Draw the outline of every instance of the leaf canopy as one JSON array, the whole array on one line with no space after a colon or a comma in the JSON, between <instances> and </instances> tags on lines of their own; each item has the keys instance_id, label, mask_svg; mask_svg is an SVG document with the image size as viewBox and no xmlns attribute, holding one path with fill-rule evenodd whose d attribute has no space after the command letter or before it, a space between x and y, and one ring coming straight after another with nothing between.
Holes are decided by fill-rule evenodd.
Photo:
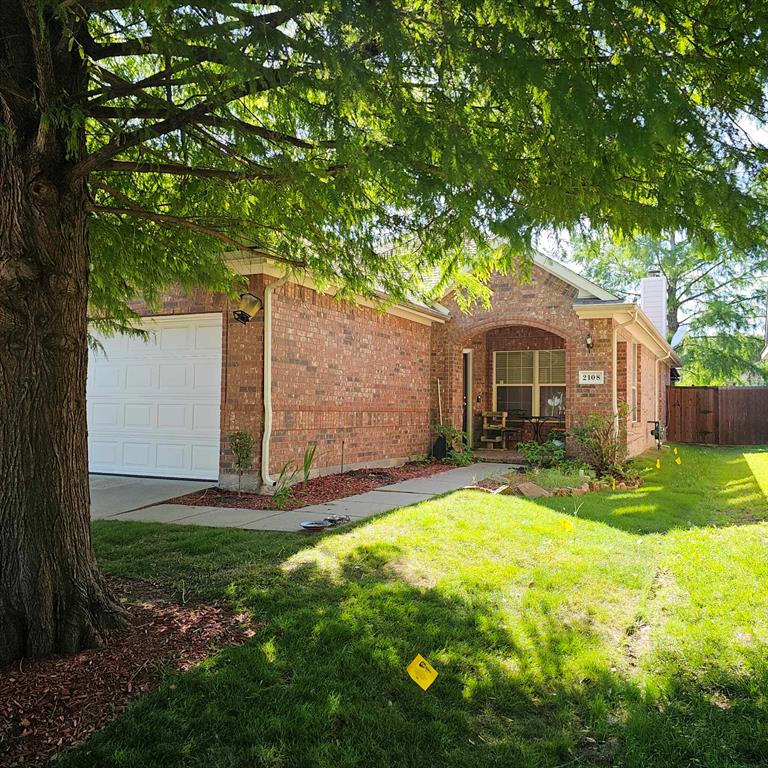
<instances>
[{"instance_id":1,"label":"leaf canopy","mask_svg":"<svg viewBox=\"0 0 768 768\"><path fill-rule=\"evenodd\" d=\"M768 382L768 366L760 361L766 322L766 300L768 296L768 247L738 250L718 236L712 244L676 236L663 239L643 237L616 243L604 234L592 234L577 241L572 255L591 278L624 297L635 300L639 297L639 281L651 270L659 270L667 280L667 322L670 340L674 341L683 363L683 385L732 385ZM678 327L684 332L674 339Z\"/></svg>"},{"instance_id":2,"label":"leaf canopy","mask_svg":"<svg viewBox=\"0 0 768 768\"><path fill-rule=\"evenodd\" d=\"M627 235L685 231L705 244L719 238L746 249L765 238L766 202L755 190L766 152L744 131L745 120L765 121L768 48L765 5L734 0L525 0L355 1L289 0L280 5L208 0L189 4L172 0L13 0L38 5L47 29L55 28L62 39L49 41L81 57L86 73L80 93L41 88L38 119L66 123L74 133L86 130L88 154L73 161L72 179L87 178L92 188L92 305L110 318L125 318L124 302L140 292L153 299L171 282L224 287L229 283L221 256L232 249L258 252L363 296L379 287L397 299L420 290L420 280L438 270L447 278L471 265L480 279L491 269L512 267L541 231L585 223ZM4 41L0 94L12 110L19 85L11 42Z\"/></svg>"}]
</instances>

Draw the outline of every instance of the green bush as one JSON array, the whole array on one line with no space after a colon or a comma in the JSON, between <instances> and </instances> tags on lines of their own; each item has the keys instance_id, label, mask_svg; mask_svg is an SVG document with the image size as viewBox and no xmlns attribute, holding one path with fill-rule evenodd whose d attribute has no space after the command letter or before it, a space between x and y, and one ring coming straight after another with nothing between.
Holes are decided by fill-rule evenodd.
<instances>
[{"instance_id":1,"label":"green bush","mask_svg":"<svg viewBox=\"0 0 768 768\"><path fill-rule=\"evenodd\" d=\"M572 432L574 439L585 455L586 460L599 477L608 476L625 478L628 472L626 440L621 430L616 428L616 421L613 416L593 413L588 416L582 425L573 428ZM618 424L625 423L628 409L624 403L618 413Z\"/></svg>"},{"instance_id":2,"label":"green bush","mask_svg":"<svg viewBox=\"0 0 768 768\"><path fill-rule=\"evenodd\" d=\"M235 458L234 465L238 473L238 494L241 493L242 476L244 472L251 469L253 465L254 456L256 445L256 441L250 433L243 431L228 434L228 438L229 446Z\"/></svg>"},{"instance_id":3,"label":"green bush","mask_svg":"<svg viewBox=\"0 0 768 768\"><path fill-rule=\"evenodd\" d=\"M444 425L440 424L435 426L434 430L437 435L443 437L446 443L447 449L446 462L460 466L467 466L473 463L474 459L471 447L469 446L467 434L449 425Z\"/></svg>"},{"instance_id":4,"label":"green bush","mask_svg":"<svg viewBox=\"0 0 768 768\"><path fill-rule=\"evenodd\" d=\"M532 467L548 467L557 466L566 460L566 448L565 441L555 437L551 437L544 442L529 441L518 443L517 447L524 458Z\"/></svg>"}]
</instances>

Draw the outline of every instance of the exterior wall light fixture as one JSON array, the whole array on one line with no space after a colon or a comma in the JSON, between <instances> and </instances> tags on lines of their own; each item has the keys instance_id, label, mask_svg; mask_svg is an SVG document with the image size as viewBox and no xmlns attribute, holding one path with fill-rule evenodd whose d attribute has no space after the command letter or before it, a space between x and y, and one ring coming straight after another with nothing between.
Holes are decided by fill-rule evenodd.
<instances>
[{"instance_id":1,"label":"exterior wall light fixture","mask_svg":"<svg viewBox=\"0 0 768 768\"><path fill-rule=\"evenodd\" d=\"M585 344L588 351L592 352L594 345L594 341L591 332L588 332L585 339Z\"/></svg>"},{"instance_id":2,"label":"exterior wall light fixture","mask_svg":"<svg viewBox=\"0 0 768 768\"><path fill-rule=\"evenodd\" d=\"M248 292L240 295L239 307L233 311L233 315L236 320L243 324L247 324L259 311L262 307L262 301L256 296Z\"/></svg>"}]
</instances>

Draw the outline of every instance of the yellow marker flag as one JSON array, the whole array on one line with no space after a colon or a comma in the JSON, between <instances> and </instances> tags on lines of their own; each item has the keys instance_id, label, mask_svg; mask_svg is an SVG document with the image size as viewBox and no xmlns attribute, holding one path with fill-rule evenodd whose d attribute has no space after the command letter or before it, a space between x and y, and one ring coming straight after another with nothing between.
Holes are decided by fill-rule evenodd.
<instances>
[{"instance_id":1,"label":"yellow marker flag","mask_svg":"<svg viewBox=\"0 0 768 768\"><path fill-rule=\"evenodd\" d=\"M569 531L573 529L574 525L570 520L564 518L564 519L561 520L561 526L565 531Z\"/></svg>"},{"instance_id":2,"label":"yellow marker flag","mask_svg":"<svg viewBox=\"0 0 768 768\"><path fill-rule=\"evenodd\" d=\"M656 462L656 469L660 469L661 467L661 463L660 459L657 459Z\"/></svg>"},{"instance_id":3,"label":"yellow marker flag","mask_svg":"<svg viewBox=\"0 0 768 768\"><path fill-rule=\"evenodd\" d=\"M676 456L678 454L678 450L677 447L675 447L673 448L673 452Z\"/></svg>"},{"instance_id":4,"label":"yellow marker flag","mask_svg":"<svg viewBox=\"0 0 768 768\"><path fill-rule=\"evenodd\" d=\"M430 687L438 675L438 672L432 667L430 663L419 654L418 654L408 666L407 671L410 677L425 691Z\"/></svg>"},{"instance_id":5,"label":"yellow marker flag","mask_svg":"<svg viewBox=\"0 0 768 768\"><path fill-rule=\"evenodd\" d=\"M682 462L681 458L679 455L675 460L678 465L680 465Z\"/></svg>"}]
</instances>

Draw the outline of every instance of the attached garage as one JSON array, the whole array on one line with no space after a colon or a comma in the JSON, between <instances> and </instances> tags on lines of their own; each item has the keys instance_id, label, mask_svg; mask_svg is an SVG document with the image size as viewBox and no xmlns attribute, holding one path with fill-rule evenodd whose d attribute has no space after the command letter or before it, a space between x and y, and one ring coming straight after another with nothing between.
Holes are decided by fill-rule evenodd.
<instances>
[{"instance_id":1,"label":"attached garage","mask_svg":"<svg viewBox=\"0 0 768 768\"><path fill-rule=\"evenodd\" d=\"M218 313L146 318L142 327L151 333L149 340L120 336L105 338L96 336L103 349L90 352L87 390L90 472L214 480L218 480L219 471L220 413L222 348L222 315Z\"/></svg>"}]
</instances>

